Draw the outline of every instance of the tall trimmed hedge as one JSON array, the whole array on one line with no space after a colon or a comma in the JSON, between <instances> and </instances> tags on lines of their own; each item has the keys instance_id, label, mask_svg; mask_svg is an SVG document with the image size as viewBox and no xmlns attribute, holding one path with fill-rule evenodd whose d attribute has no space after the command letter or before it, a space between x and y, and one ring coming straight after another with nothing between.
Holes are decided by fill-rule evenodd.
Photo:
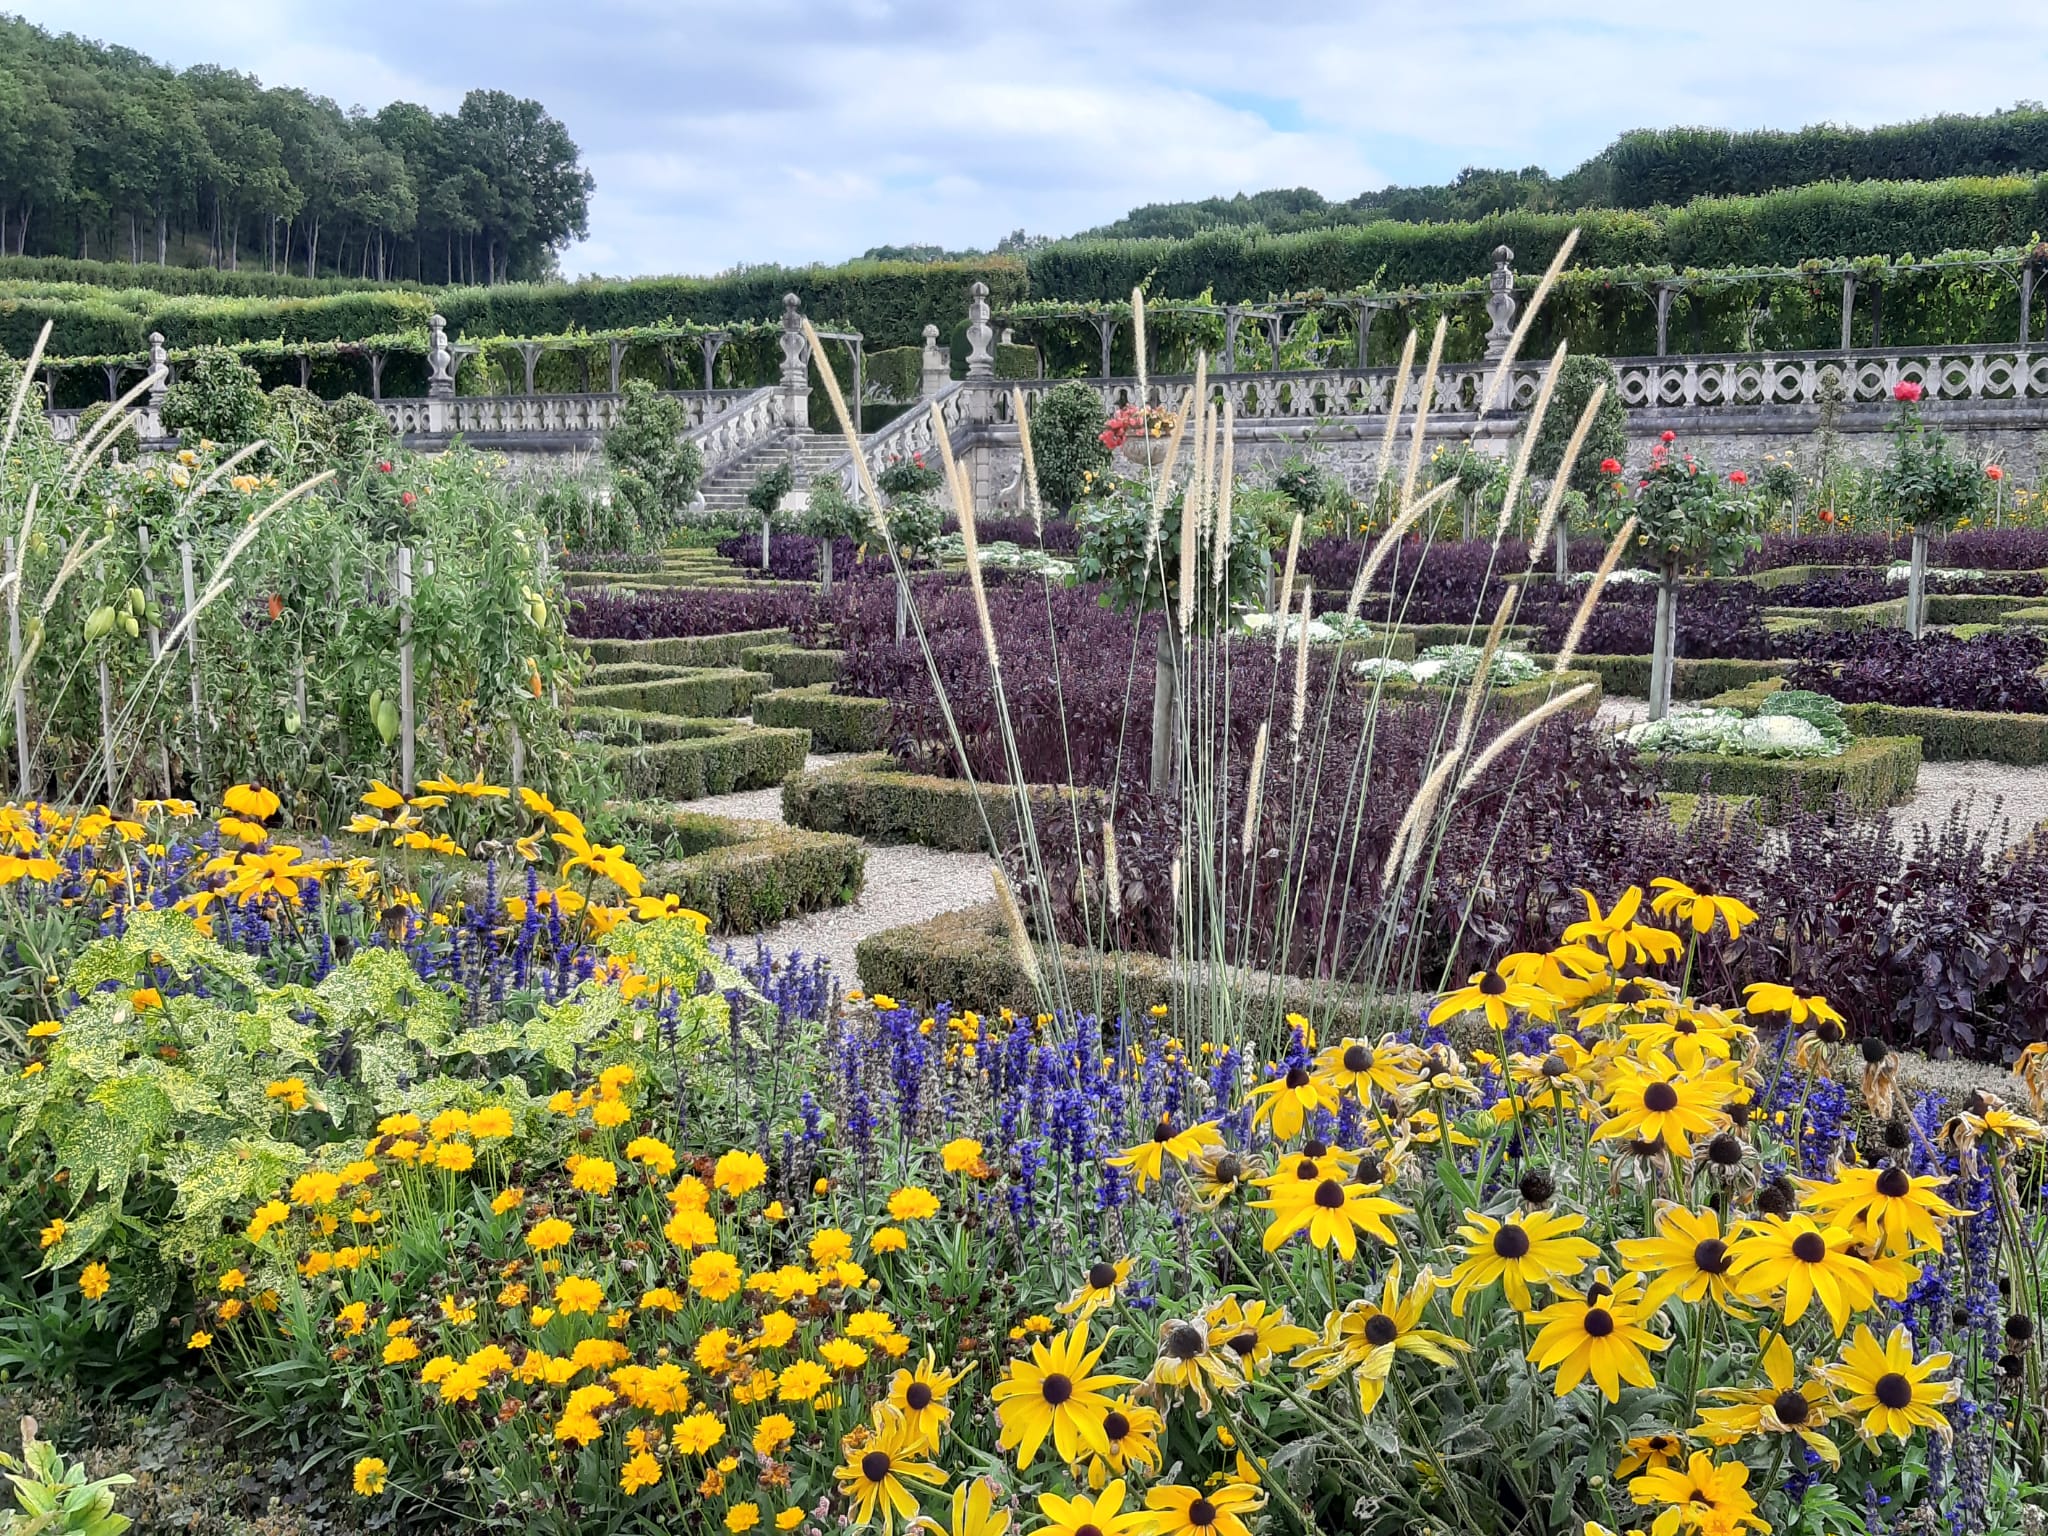
<instances>
[{"instance_id":1,"label":"tall trimmed hedge","mask_svg":"<svg viewBox=\"0 0 2048 1536\"><path fill-rule=\"evenodd\" d=\"M2048 112L2034 105L1980 116L1955 114L1868 129L1821 123L1794 131L1681 127L1623 133L1601 156L1607 199L1621 208L1681 204L1699 196L1750 194L1829 181L1933 180L1961 175L1996 175L2048 171Z\"/></svg>"}]
</instances>

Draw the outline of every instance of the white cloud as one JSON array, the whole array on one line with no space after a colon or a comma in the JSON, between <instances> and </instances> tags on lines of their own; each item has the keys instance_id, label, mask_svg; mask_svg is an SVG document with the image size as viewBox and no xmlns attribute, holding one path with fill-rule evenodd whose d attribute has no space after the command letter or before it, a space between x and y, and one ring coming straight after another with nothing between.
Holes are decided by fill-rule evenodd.
<instances>
[{"instance_id":1,"label":"white cloud","mask_svg":"<svg viewBox=\"0 0 2048 1536\"><path fill-rule=\"evenodd\" d=\"M883 242L985 246L1013 228L1061 234L1111 219L1139 203L1300 184L1340 198L1387 180L1442 180L1471 163L1567 169L1627 127L1685 122L1786 127L1827 119L1869 123L2005 105L2048 61L2048 16L2002 4L1735 0L1679 11L1622 0L1312 3L1308 0L1048 0L1004 8L939 1L583 0L566 7L539 0L353 0L96 0L90 30L179 65L213 61L373 107L398 95L447 110L473 85L537 96L568 123L598 181L589 238L565 256L568 271L712 271L744 261L835 260ZM76 27L76 0L11 0L31 21Z\"/></svg>"}]
</instances>

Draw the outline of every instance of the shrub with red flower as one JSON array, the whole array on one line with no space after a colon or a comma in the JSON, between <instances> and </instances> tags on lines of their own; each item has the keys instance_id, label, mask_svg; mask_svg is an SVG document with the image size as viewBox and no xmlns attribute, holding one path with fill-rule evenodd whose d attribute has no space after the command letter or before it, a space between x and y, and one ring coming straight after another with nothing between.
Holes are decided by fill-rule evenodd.
<instances>
[{"instance_id":1,"label":"shrub with red flower","mask_svg":"<svg viewBox=\"0 0 2048 1536\"><path fill-rule=\"evenodd\" d=\"M1739 486L1744 486L1748 484L1749 478L1746 472L1738 469L1730 472L1727 477L1730 483Z\"/></svg>"},{"instance_id":2,"label":"shrub with red flower","mask_svg":"<svg viewBox=\"0 0 2048 1536\"><path fill-rule=\"evenodd\" d=\"M1661 435L1661 441L1667 445L1673 443L1676 439L1676 434L1674 430L1667 429Z\"/></svg>"},{"instance_id":3,"label":"shrub with red flower","mask_svg":"<svg viewBox=\"0 0 2048 1536\"><path fill-rule=\"evenodd\" d=\"M1144 407L1126 404L1110 417L1099 437L1103 445L1113 452L1121 448L1131 434L1160 436L1170 429L1174 414L1159 407Z\"/></svg>"},{"instance_id":4,"label":"shrub with red flower","mask_svg":"<svg viewBox=\"0 0 2048 1536\"><path fill-rule=\"evenodd\" d=\"M1609 457L1602 460L1599 467L1602 473L1609 476L1620 476L1622 469L1620 461L1613 457Z\"/></svg>"},{"instance_id":5,"label":"shrub with red flower","mask_svg":"<svg viewBox=\"0 0 2048 1536\"><path fill-rule=\"evenodd\" d=\"M2003 468L1995 463L1986 467L1986 478L1994 482L2001 481L2003 477Z\"/></svg>"}]
</instances>

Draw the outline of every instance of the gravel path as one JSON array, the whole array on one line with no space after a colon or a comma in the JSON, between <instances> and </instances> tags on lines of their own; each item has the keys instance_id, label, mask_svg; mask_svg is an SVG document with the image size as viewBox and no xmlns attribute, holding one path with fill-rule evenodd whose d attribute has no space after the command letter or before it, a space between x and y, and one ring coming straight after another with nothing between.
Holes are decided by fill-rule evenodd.
<instances>
[{"instance_id":1,"label":"gravel path","mask_svg":"<svg viewBox=\"0 0 2048 1536\"><path fill-rule=\"evenodd\" d=\"M992 892L989 860L985 855L943 852L910 845L870 845L862 894L853 903L797 917L755 935L732 936L732 943L743 952L756 938L780 958L799 951L805 956L824 955L846 988L856 985L855 947L860 940L883 929L920 921L988 900ZM688 809L719 815L783 822L780 789L775 788L688 801ZM812 754L805 767L820 769L840 760L836 755Z\"/></svg>"}]
</instances>

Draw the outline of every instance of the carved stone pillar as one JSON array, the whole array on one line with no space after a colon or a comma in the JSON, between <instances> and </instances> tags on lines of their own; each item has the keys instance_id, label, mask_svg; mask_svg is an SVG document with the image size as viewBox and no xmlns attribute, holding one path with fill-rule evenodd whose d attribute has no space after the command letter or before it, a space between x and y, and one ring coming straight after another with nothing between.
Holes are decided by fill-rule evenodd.
<instances>
[{"instance_id":1,"label":"carved stone pillar","mask_svg":"<svg viewBox=\"0 0 2048 1536\"><path fill-rule=\"evenodd\" d=\"M921 364L920 398L929 399L942 392L952 382L950 353L940 344L938 327L933 323L923 326L923 342Z\"/></svg>"},{"instance_id":2,"label":"carved stone pillar","mask_svg":"<svg viewBox=\"0 0 2048 1536\"><path fill-rule=\"evenodd\" d=\"M970 288L966 337L969 349L966 364L966 378L970 381L986 381L995 378L995 358L992 348L994 333L990 324L989 290L985 283L977 281Z\"/></svg>"},{"instance_id":3,"label":"carved stone pillar","mask_svg":"<svg viewBox=\"0 0 2048 1536\"><path fill-rule=\"evenodd\" d=\"M791 432L801 432L808 424L809 381L809 347L802 330L801 302L792 291L784 295L781 340L782 358L780 382L785 413L784 423Z\"/></svg>"},{"instance_id":4,"label":"carved stone pillar","mask_svg":"<svg viewBox=\"0 0 2048 1536\"><path fill-rule=\"evenodd\" d=\"M429 317L428 380L428 397L431 401L453 399L455 392L454 358L448 343L445 318L437 313Z\"/></svg>"},{"instance_id":5,"label":"carved stone pillar","mask_svg":"<svg viewBox=\"0 0 2048 1536\"><path fill-rule=\"evenodd\" d=\"M1486 306L1491 322L1485 341L1485 360L1496 363L1505 356L1512 337L1517 306L1513 292L1514 276L1512 265L1514 254L1510 247L1501 244L1491 253L1494 264Z\"/></svg>"},{"instance_id":6,"label":"carved stone pillar","mask_svg":"<svg viewBox=\"0 0 2048 1536\"><path fill-rule=\"evenodd\" d=\"M149 337L149 368L160 376L147 393L147 404L153 410L162 406L167 388L169 375L169 358L161 332L152 332Z\"/></svg>"}]
</instances>

